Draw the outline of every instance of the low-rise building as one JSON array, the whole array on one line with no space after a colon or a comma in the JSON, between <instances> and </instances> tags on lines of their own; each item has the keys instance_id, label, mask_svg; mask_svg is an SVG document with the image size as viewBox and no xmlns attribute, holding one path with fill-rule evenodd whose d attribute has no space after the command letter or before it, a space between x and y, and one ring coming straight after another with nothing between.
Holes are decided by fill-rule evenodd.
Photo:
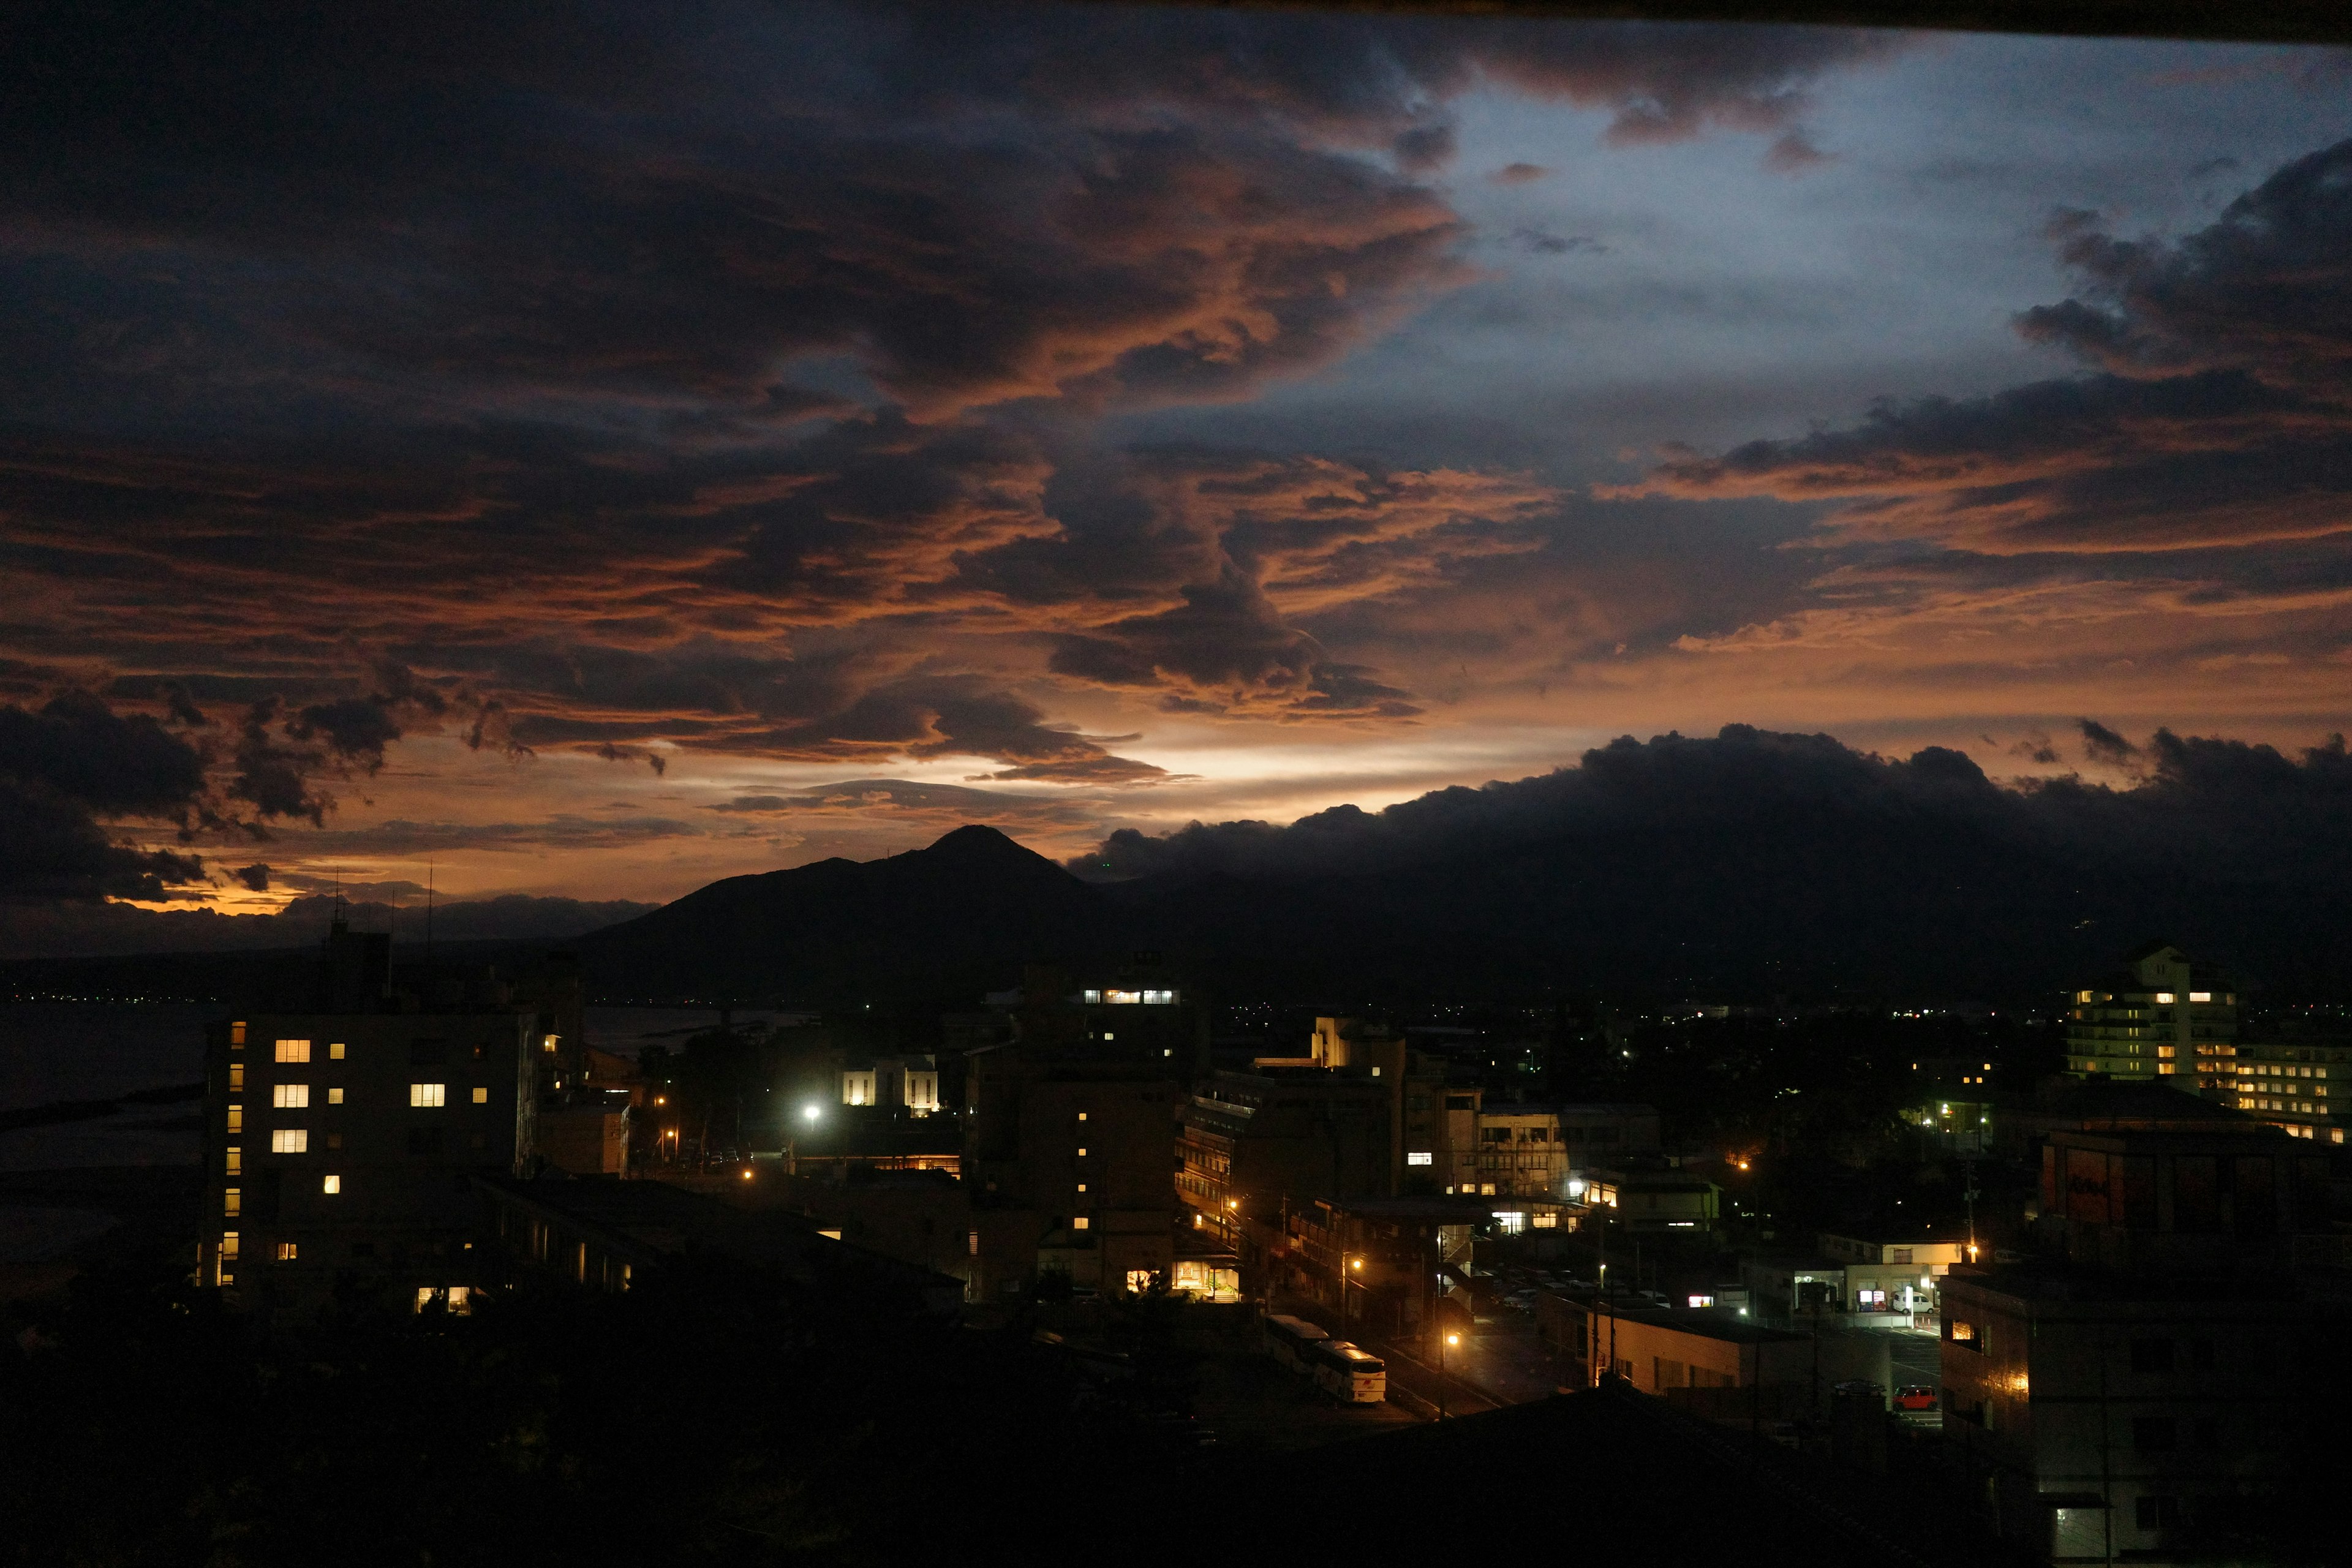
<instances>
[{"instance_id":1,"label":"low-rise building","mask_svg":"<svg viewBox=\"0 0 2352 1568\"><path fill-rule=\"evenodd\" d=\"M1937 1312L1940 1286L1954 1266L1970 1263L1965 1238L1885 1240L1822 1234L1818 1239L1822 1255L1843 1267L1842 1300L1846 1310L1859 1314L1891 1315L1889 1321L1930 1317Z\"/></svg>"},{"instance_id":2,"label":"low-rise building","mask_svg":"<svg viewBox=\"0 0 2352 1568\"><path fill-rule=\"evenodd\" d=\"M1721 1187L1701 1177L1671 1167L1629 1168L1597 1166L1572 1174L1564 1184L1570 1199L1591 1205L1597 1215L1629 1231L1713 1231L1720 1222Z\"/></svg>"},{"instance_id":3,"label":"low-rise building","mask_svg":"<svg viewBox=\"0 0 2352 1568\"><path fill-rule=\"evenodd\" d=\"M1814 1373L1813 1345L1806 1335L1764 1326L1731 1309L1709 1308L1688 1310L1637 1308L1549 1290L1538 1296L1539 1333L1554 1346L1574 1383L1591 1384L1612 1373L1643 1393L1663 1395L1687 1389L1771 1387L1807 1392Z\"/></svg>"}]
</instances>

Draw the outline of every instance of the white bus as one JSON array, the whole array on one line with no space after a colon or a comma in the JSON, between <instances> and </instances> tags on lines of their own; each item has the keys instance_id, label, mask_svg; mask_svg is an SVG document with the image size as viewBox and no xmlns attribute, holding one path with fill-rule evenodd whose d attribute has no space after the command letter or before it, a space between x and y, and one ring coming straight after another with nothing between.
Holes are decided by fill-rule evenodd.
<instances>
[{"instance_id":1,"label":"white bus","mask_svg":"<svg viewBox=\"0 0 2352 1568\"><path fill-rule=\"evenodd\" d=\"M1311 1369L1310 1354L1313 1347L1328 1339L1325 1331L1311 1322L1287 1315L1271 1314L1264 1320L1263 1326L1267 1351L1277 1363L1293 1373L1309 1373Z\"/></svg>"},{"instance_id":2,"label":"white bus","mask_svg":"<svg viewBox=\"0 0 2352 1568\"><path fill-rule=\"evenodd\" d=\"M1316 1343L1308 1352L1315 1384L1343 1403L1382 1403L1385 1399L1385 1368L1383 1361L1350 1342L1327 1340Z\"/></svg>"}]
</instances>

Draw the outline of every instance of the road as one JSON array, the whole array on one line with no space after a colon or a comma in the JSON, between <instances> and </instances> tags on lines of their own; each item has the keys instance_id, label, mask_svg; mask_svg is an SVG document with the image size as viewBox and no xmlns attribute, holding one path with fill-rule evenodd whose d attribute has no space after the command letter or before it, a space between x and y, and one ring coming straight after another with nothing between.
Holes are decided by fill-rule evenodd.
<instances>
[{"instance_id":1,"label":"road","mask_svg":"<svg viewBox=\"0 0 2352 1568\"><path fill-rule=\"evenodd\" d=\"M1552 1396L1560 1382L1552 1352L1537 1337L1531 1318L1507 1310L1496 1321L1480 1324L1457 1345L1445 1347L1442 1377L1435 1347L1418 1334L1390 1338L1368 1331L1360 1322L1341 1327L1331 1310L1313 1302L1286 1297L1270 1309L1312 1321L1337 1337L1349 1339L1383 1357L1391 1382L1433 1406L1442 1404L1449 1415L1465 1415Z\"/></svg>"}]
</instances>

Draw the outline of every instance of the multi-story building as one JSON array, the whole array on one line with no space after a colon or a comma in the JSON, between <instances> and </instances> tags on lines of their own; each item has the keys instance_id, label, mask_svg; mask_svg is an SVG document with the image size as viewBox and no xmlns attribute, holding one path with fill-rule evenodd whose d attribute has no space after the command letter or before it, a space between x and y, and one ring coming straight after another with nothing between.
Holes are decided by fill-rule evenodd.
<instances>
[{"instance_id":1,"label":"multi-story building","mask_svg":"<svg viewBox=\"0 0 2352 1568\"><path fill-rule=\"evenodd\" d=\"M2263 1038L2241 1041L2236 1049L2234 1092L2229 1102L2295 1137L2336 1144L2344 1143L2352 1122L2352 1037L2339 1032L2299 1028L2290 1025L2263 1030Z\"/></svg>"},{"instance_id":2,"label":"multi-story building","mask_svg":"<svg viewBox=\"0 0 2352 1568\"><path fill-rule=\"evenodd\" d=\"M1992 1088L1993 1062L1976 1057L1925 1057L1911 1061L1911 1102L1897 1112L1902 1119L1917 1128L1929 1149L1945 1153L1973 1154L1990 1152L1994 1141L1995 1095Z\"/></svg>"},{"instance_id":3,"label":"multi-story building","mask_svg":"<svg viewBox=\"0 0 2352 1568\"><path fill-rule=\"evenodd\" d=\"M1590 1167L1613 1167L1629 1155L1654 1152L1659 1144L1658 1115L1652 1106L1623 1103L1541 1104L1486 1101L1476 1113L1475 1186L1460 1189L1484 1196L1564 1197L1572 1176Z\"/></svg>"},{"instance_id":4,"label":"multi-story building","mask_svg":"<svg viewBox=\"0 0 2352 1568\"><path fill-rule=\"evenodd\" d=\"M473 1173L520 1173L533 1161L541 1061L554 1061L562 1041L537 1030L537 1009L482 999L427 1012L391 990L388 937L350 931L339 919L330 933L324 977L312 1008L278 1013L252 1012L207 1031L204 1219L198 1276L238 1308L303 1319L333 1303L353 1310L465 1301L478 1215L463 1178Z\"/></svg>"},{"instance_id":5,"label":"multi-story building","mask_svg":"<svg viewBox=\"0 0 2352 1568\"><path fill-rule=\"evenodd\" d=\"M1972 1262L1965 1237L1887 1240L1822 1234L1817 1238L1822 1255L1840 1266L1844 1310L1859 1314L1887 1314L1915 1320L1937 1313L1940 1288L1954 1266Z\"/></svg>"},{"instance_id":6,"label":"multi-story building","mask_svg":"<svg viewBox=\"0 0 2352 1568\"><path fill-rule=\"evenodd\" d=\"M1392 1086L1360 1068L1263 1067L1252 1073L1221 1071L1199 1085L1179 1112L1175 1184L1179 1204L1191 1212L1193 1227L1213 1232L1225 1246L1237 1245L1243 1218L1325 1200L1390 1195L1395 1189Z\"/></svg>"},{"instance_id":7,"label":"multi-story building","mask_svg":"<svg viewBox=\"0 0 2352 1568\"><path fill-rule=\"evenodd\" d=\"M1591 1208L1595 1217L1629 1231L1679 1231L1711 1232L1720 1222L1721 1187L1675 1167L1623 1168L1597 1166L1570 1179L1567 1197Z\"/></svg>"},{"instance_id":8,"label":"multi-story building","mask_svg":"<svg viewBox=\"0 0 2352 1568\"><path fill-rule=\"evenodd\" d=\"M1944 1281L1941 1363L1948 1423L1968 1422L1978 1459L1995 1462L2003 1527L2058 1559L2272 1561L2265 1537L2312 1517L2313 1487L2333 1484L2322 1446L2336 1428L2347 1319L2339 1237L2332 1233L2330 1158L2246 1117L2225 1112L2197 1126L2053 1131L2044 1145L2036 1233L2047 1254L2034 1264L1982 1274L1957 1270Z\"/></svg>"},{"instance_id":9,"label":"multi-story building","mask_svg":"<svg viewBox=\"0 0 2352 1568\"><path fill-rule=\"evenodd\" d=\"M1043 1275L1064 1275L1075 1289L1138 1292L1171 1277L1177 1205L1171 1175L1180 1105L1207 1064L1206 1011L1153 966L1139 961L1135 970L1076 986L1061 973L1034 968L1015 991L991 994L988 1005L1010 1018L1006 1039L971 1049L964 1058L965 1107L961 1172L971 1207L967 1275L975 1299L1024 1294Z\"/></svg>"},{"instance_id":10,"label":"multi-story building","mask_svg":"<svg viewBox=\"0 0 2352 1568\"><path fill-rule=\"evenodd\" d=\"M2238 1097L2233 1064L2238 1000L2234 983L2221 971L2196 963L2169 943L2150 942L2127 956L2121 969L2072 994L2066 1036L2067 1072L2075 1078L2175 1079L2179 1087L2229 1101Z\"/></svg>"}]
</instances>

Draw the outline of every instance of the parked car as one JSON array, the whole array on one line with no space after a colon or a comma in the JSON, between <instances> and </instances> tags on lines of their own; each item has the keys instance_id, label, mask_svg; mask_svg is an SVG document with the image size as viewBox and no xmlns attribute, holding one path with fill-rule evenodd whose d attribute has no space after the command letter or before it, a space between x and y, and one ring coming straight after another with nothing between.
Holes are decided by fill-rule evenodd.
<instances>
[{"instance_id":1,"label":"parked car","mask_svg":"<svg viewBox=\"0 0 2352 1568\"><path fill-rule=\"evenodd\" d=\"M1895 1408L1905 1411L1925 1411L1936 1409L1937 1402L1935 1389L1929 1385L1904 1385L1897 1390L1895 1399Z\"/></svg>"}]
</instances>

